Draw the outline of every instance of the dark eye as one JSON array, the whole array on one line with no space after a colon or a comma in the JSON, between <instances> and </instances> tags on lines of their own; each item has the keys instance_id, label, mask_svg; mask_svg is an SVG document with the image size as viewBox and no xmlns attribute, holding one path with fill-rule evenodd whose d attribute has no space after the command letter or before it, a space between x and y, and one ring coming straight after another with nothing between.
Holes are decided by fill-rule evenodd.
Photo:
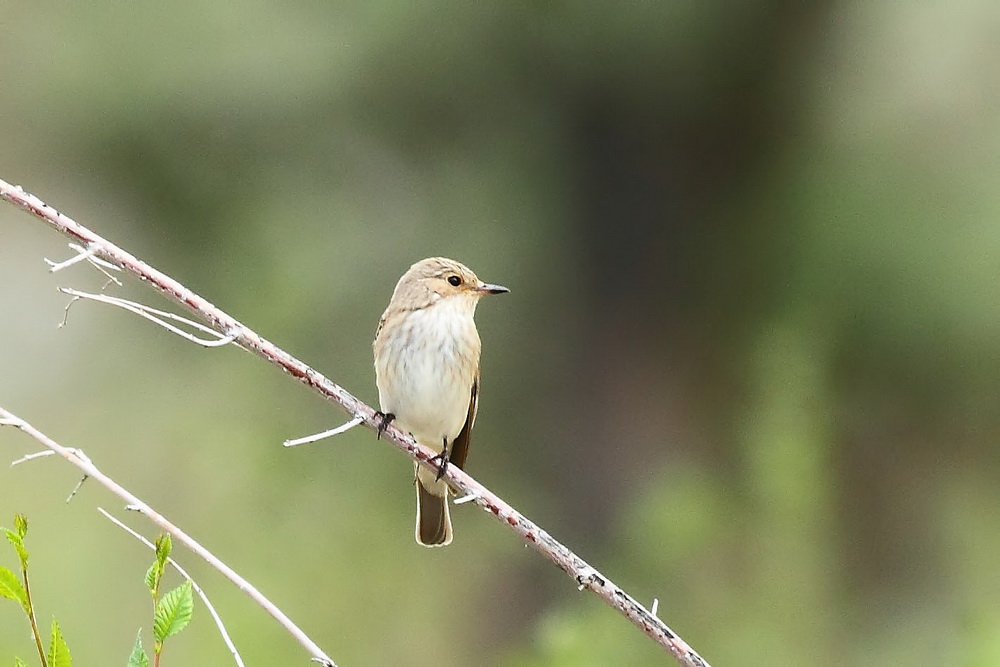
<instances>
[{"instance_id":1,"label":"dark eye","mask_svg":"<svg viewBox=\"0 0 1000 667\"><path fill-rule=\"evenodd\" d=\"M451 285L456 287L462 284L462 280L459 276L455 275L451 275L447 280Z\"/></svg>"}]
</instances>

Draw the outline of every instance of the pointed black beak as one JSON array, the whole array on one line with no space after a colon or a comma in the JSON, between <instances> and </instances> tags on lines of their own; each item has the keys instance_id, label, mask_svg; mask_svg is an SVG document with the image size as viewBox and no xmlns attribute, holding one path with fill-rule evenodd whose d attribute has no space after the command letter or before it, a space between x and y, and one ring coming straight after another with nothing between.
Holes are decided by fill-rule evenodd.
<instances>
[{"instance_id":1,"label":"pointed black beak","mask_svg":"<svg viewBox=\"0 0 1000 667\"><path fill-rule=\"evenodd\" d=\"M492 284L484 284L480 286L480 290L486 293L491 294L497 294L508 293L510 290L506 287L500 285Z\"/></svg>"}]
</instances>

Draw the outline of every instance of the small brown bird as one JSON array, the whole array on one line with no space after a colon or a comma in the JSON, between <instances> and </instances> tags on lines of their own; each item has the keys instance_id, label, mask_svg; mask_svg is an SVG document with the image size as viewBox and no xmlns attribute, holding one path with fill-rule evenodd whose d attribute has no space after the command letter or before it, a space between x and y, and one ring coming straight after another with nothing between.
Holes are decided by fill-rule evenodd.
<instances>
[{"instance_id":1,"label":"small brown bird","mask_svg":"<svg viewBox=\"0 0 1000 667\"><path fill-rule=\"evenodd\" d=\"M443 546L452 542L452 529L447 500L450 487L439 478L447 465L465 466L472 428L477 413L481 343L474 320L476 306L482 295L508 293L507 287L484 283L467 267L450 259L435 257L417 262L400 278L379 323L373 344L376 379L384 425L392 421L422 444L439 452L441 464L437 473L415 465L415 481L417 500L416 541L423 546Z\"/></svg>"}]
</instances>

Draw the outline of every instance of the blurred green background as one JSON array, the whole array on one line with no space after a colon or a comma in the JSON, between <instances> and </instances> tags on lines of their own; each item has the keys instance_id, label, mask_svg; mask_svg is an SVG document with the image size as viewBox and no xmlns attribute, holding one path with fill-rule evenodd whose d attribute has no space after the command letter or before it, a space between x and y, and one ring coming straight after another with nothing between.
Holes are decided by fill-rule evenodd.
<instances>
[{"instance_id":1,"label":"blurred green background","mask_svg":"<svg viewBox=\"0 0 1000 667\"><path fill-rule=\"evenodd\" d=\"M1000 41L1000 4L985 1L527 3L268 2L67 3L13 1L0 12L0 178L17 183L195 290L370 403L376 401L369 341L397 278L415 259L451 255L513 293L480 305L484 392L468 470L647 604L659 597L661 617L716 665L1000 665L1000 289ZM63 330L61 285L96 290L103 279L82 265L51 277L41 259L68 257L63 239L19 210L0 204L0 403L66 445L82 447L102 469L173 520L260 588L342 665L590 665L670 663L655 645L476 509L457 508L455 544L431 551L414 544L410 462L362 428L319 445L283 450L281 441L335 426L345 415L268 365L234 348L206 351L115 309L78 303ZM124 665L138 626L150 627L143 575L152 555L96 512L99 504L124 515L119 501L92 482L67 506L76 470L51 458L0 471L0 526L22 511L31 519L33 591L44 626L55 614L79 665ZM212 596L249 665L306 664L307 656L264 613L215 573L179 548L176 554ZM203 607L191 628L167 645L165 666L232 664ZM26 624L13 603L0 604L0 662L34 654ZM38 449L25 435L0 429L0 460ZM162 307L164 300L134 281L114 292ZM124 517L148 536L156 532L136 516ZM0 563L14 567L13 551L0 549Z\"/></svg>"}]
</instances>

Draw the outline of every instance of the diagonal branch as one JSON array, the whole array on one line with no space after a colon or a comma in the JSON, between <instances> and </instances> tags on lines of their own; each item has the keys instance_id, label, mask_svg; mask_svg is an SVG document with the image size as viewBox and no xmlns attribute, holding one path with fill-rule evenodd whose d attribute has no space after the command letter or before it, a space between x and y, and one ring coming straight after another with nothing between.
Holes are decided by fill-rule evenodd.
<instances>
[{"instance_id":1,"label":"diagonal branch","mask_svg":"<svg viewBox=\"0 0 1000 667\"><path fill-rule=\"evenodd\" d=\"M199 317L224 336L232 338L234 343L273 364L343 409L354 418L375 431L380 423L375 410L332 381L262 337L177 281L152 267L21 189L0 180L0 197L36 216L57 231L79 243L89 253L131 273ZM686 667L708 667L708 663L661 620L614 583L505 502L456 466L448 466L443 478L461 495L471 496L475 503L498 519L544 556L574 578L581 590L588 589L624 616ZM436 471L435 453L392 424L383 430L388 440L420 464Z\"/></svg>"}]
</instances>

